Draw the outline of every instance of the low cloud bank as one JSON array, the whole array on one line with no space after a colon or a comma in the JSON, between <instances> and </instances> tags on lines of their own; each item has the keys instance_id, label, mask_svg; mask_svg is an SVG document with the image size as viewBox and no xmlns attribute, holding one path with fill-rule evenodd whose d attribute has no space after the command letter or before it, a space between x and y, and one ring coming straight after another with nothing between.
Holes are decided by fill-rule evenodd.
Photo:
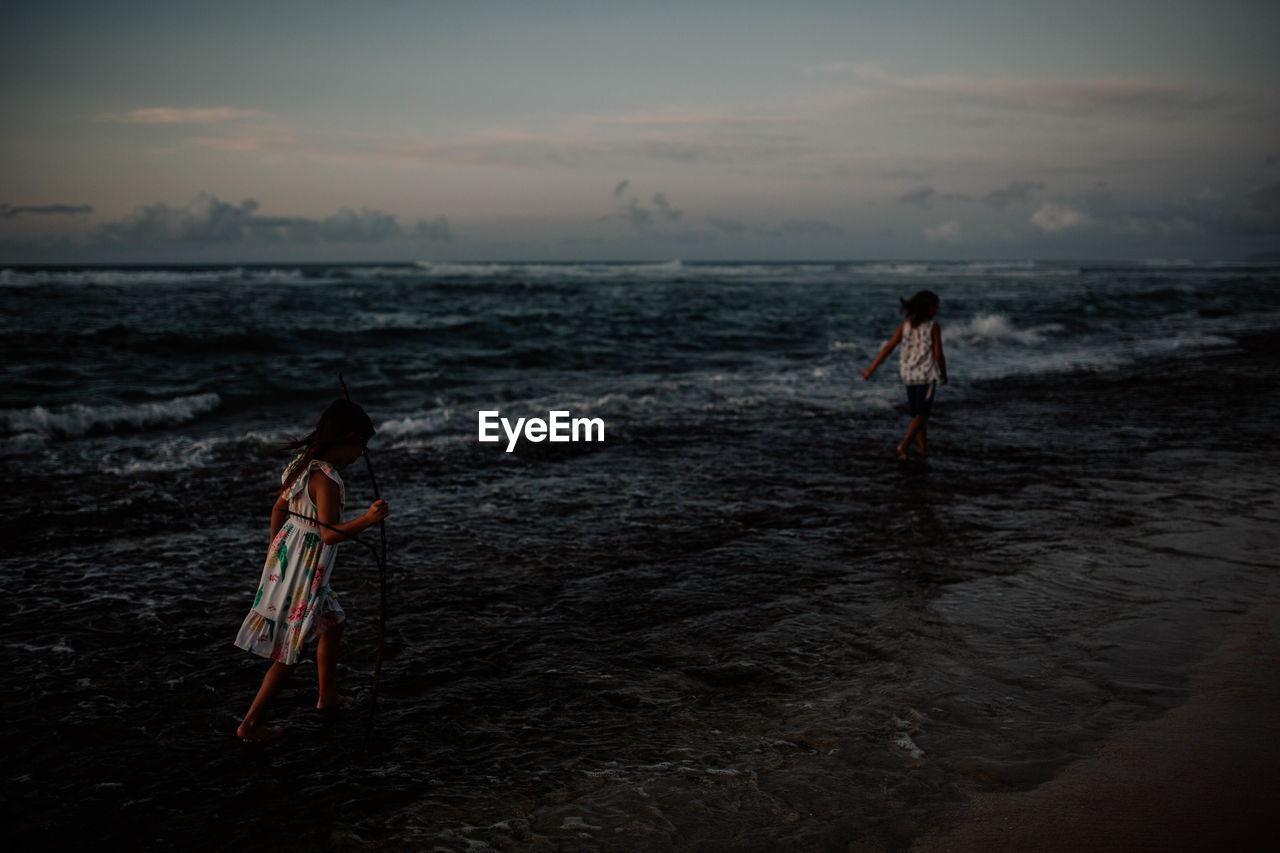
<instances>
[{"instance_id":1,"label":"low cloud bank","mask_svg":"<svg viewBox=\"0 0 1280 853\"><path fill-rule=\"evenodd\" d=\"M5 203L0 205L0 218L8 219L28 215L84 215L92 212L94 207L87 205L50 204L46 205L14 205Z\"/></svg>"},{"instance_id":2,"label":"low cloud bank","mask_svg":"<svg viewBox=\"0 0 1280 853\"><path fill-rule=\"evenodd\" d=\"M208 193L202 193L184 207L172 207L162 202L138 207L123 219L99 225L89 242L102 245L145 248L179 244L215 244L219 245L284 243L301 244L331 243L340 244L368 244L408 238L445 242L452 240L447 221L443 216L429 223L420 219L411 230L401 226L393 215L365 208L359 211L343 208L333 215L322 219L266 216L258 213L259 202L249 198L237 205L225 202Z\"/></svg>"}]
</instances>

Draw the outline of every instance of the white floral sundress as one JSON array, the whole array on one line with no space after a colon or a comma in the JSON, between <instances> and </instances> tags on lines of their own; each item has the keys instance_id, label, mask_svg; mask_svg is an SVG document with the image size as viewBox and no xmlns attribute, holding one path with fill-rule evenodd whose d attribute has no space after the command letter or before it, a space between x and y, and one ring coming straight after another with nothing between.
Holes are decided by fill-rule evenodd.
<instances>
[{"instance_id":1,"label":"white floral sundress","mask_svg":"<svg viewBox=\"0 0 1280 853\"><path fill-rule=\"evenodd\" d=\"M344 484L336 470L327 462L312 459L307 471L298 476L288 491L289 509L308 518L289 515L271 544L251 611L243 621L234 645L260 656L291 665L298 661L303 644L345 620L345 615L330 586L330 580L338 545L324 545L320 536L321 527L306 520L318 518L318 509L309 494L309 479L318 470L337 484L339 489L339 519L344 505ZM282 477L282 485L299 461L299 456L286 469Z\"/></svg>"}]
</instances>

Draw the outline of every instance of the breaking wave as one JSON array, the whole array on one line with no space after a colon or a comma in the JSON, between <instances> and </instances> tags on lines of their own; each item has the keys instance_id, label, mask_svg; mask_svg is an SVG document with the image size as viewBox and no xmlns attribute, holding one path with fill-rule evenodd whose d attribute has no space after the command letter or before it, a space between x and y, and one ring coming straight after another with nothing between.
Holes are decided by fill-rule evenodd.
<instances>
[{"instance_id":1,"label":"breaking wave","mask_svg":"<svg viewBox=\"0 0 1280 853\"><path fill-rule=\"evenodd\" d=\"M115 432L132 429L143 429L186 422L215 409L221 404L221 398L214 392L175 398L167 401L128 405L111 405L93 406L74 404L54 409L38 406L32 408L0 412L6 433L15 440L27 436L46 439L51 437L70 438L96 433Z\"/></svg>"},{"instance_id":2,"label":"breaking wave","mask_svg":"<svg viewBox=\"0 0 1280 853\"><path fill-rule=\"evenodd\" d=\"M976 344L1015 344L1029 346L1043 342L1047 334L1062 329L1060 325L1052 324L1026 329L1021 329L1013 325L1004 315L997 314L980 313L966 321L947 327L947 336L954 336L967 343Z\"/></svg>"}]
</instances>

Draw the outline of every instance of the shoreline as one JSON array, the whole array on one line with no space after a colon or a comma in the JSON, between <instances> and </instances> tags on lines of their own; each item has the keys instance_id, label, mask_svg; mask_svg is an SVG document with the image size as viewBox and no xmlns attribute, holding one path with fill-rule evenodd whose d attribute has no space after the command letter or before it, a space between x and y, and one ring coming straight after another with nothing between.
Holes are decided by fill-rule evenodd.
<instances>
[{"instance_id":1,"label":"shoreline","mask_svg":"<svg viewBox=\"0 0 1280 853\"><path fill-rule=\"evenodd\" d=\"M967 805L948 824L919 835L909 849L915 853L942 853L946 851L1043 851L1264 849L1280 829L1273 804L1280 789L1280 588L1278 584L1247 614L1230 625L1221 645L1193 668L1188 699L1157 718L1128 726L1104 739L1092 755L1072 763L1051 780L1028 792L970 792Z\"/></svg>"}]
</instances>

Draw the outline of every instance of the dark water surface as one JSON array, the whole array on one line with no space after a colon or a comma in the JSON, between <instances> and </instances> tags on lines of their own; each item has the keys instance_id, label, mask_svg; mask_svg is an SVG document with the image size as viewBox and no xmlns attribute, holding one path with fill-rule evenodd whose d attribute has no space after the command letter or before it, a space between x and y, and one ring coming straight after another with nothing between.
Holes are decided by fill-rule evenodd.
<instances>
[{"instance_id":1,"label":"dark water surface","mask_svg":"<svg viewBox=\"0 0 1280 853\"><path fill-rule=\"evenodd\" d=\"M1152 717L1185 697L1188 670L1276 579L1277 496L1280 269L1237 265L678 265L450 266L2 271L0 454L6 714L3 804L19 846L121 842L149 849L846 850L852 843L896 850L962 803L964 790L1033 788L1128 721ZM314 665L302 664L275 707L286 738L264 749L241 749L232 734L267 665L230 645L259 576L282 437L305 431L337 389L340 369L379 427L371 451L390 518L391 607L375 737L365 744L363 710L327 720L314 712ZM924 286L938 291L953 383L939 391L929 464L898 465L892 449L906 425L893 359L870 384L856 377L894 327L894 300ZM347 687L366 696L376 640L377 574L366 552L345 546L334 579L350 619L339 667ZM606 420L604 444L478 444L474 412L483 407L517 418L561 408ZM346 471L349 510L373 499L360 464Z\"/></svg>"}]
</instances>

